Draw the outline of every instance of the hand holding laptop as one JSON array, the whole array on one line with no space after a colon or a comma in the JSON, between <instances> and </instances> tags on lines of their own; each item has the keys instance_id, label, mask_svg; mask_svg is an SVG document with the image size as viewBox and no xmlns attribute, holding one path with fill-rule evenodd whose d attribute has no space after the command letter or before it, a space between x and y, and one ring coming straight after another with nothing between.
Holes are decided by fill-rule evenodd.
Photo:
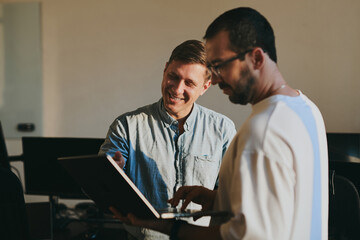
<instances>
[{"instance_id":1,"label":"hand holding laptop","mask_svg":"<svg viewBox=\"0 0 360 240\"><path fill-rule=\"evenodd\" d=\"M115 152L115 154L113 158L117 164L118 164L121 169L123 169L125 164L125 161L120 151L116 151L118 152Z\"/></svg>"},{"instance_id":2,"label":"hand holding laptop","mask_svg":"<svg viewBox=\"0 0 360 240\"><path fill-rule=\"evenodd\" d=\"M189 209L181 210L173 208L159 209L155 209L154 207L126 174L122 168L125 162L120 152L116 152L115 157L94 155L82 156L64 157L58 158L60 163L78 183L86 193L95 203L101 210L107 212L110 206L114 207L124 215L131 213L143 219L172 219L182 217L193 217L198 218L202 216L226 216L230 213L219 211L202 211ZM172 201L172 205L177 205L180 199L186 199L185 204L182 208L185 209L188 204L191 200L202 205L204 210L212 208L215 194L213 191L199 187L184 187Z\"/></svg>"},{"instance_id":3,"label":"hand holding laptop","mask_svg":"<svg viewBox=\"0 0 360 240\"><path fill-rule=\"evenodd\" d=\"M173 225L174 219L142 219L137 217L133 214L128 212L127 216L122 215L115 207L109 207L109 210L114 214L114 218L118 219L125 224L135 226L142 227L150 229L169 234Z\"/></svg>"},{"instance_id":4,"label":"hand holding laptop","mask_svg":"<svg viewBox=\"0 0 360 240\"><path fill-rule=\"evenodd\" d=\"M202 211L212 210L216 194L216 191L213 191L201 186L183 186L178 189L173 198L167 201L174 207L178 205L181 199L185 200L180 210L185 210L187 206L191 201L196 203L202 205ZM158 219L154 220L141 219L130 213L125 216L120 213L115 207L110 207L109 210L114 214L114 218L118 219L126 224L141 227L152 229L166 234L172 234L173 229L175 221L171 220ZM194 216L194 221L202 216Z\"/></svg>"}]
</instances>

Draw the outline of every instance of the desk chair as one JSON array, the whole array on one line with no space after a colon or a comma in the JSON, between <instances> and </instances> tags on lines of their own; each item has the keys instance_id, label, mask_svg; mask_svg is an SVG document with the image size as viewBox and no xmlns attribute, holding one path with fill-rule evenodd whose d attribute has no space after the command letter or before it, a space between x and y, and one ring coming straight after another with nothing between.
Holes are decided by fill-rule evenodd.
<instances>
[{"instance_id":1,"label":"desk chair","mask_svg":"<svg viewBox=\"0 0 360 240\"><path fill-rule=\"evenodd\" d=\"M19 180L15 174L8 169L0 167L0 239L13 240L28 240L29 236L28 229L24 198L23 193L22 186Z\"/></svg>"},{"instance_id":2,"label":"desk chair","mask_svg":"<svg viewBox=\"0 0 360 240\"><path fill-rule=\"evenodd\" d=\"M329 171L329 183L330 187L329 194L329 240L348 239L360 239L360 203L359 194L354 184L350 180L345 177L336 174L335 171Z\"/></svg>"}]
</instances>

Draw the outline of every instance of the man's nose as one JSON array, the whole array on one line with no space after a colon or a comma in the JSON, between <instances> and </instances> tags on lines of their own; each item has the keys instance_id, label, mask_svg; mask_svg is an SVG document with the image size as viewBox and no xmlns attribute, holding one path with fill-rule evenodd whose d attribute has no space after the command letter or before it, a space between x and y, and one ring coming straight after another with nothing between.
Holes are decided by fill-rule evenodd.
<instances>
[{"instance_id":1,"label":"man's nose","mask_svg":"<svg viewBox=\"0 0 360 240\"><path fill-rule=\"evenodd\" d=\"M185 84L184 81L178 81L174 86L174 91L178 94L180 93L181 95L184 91Z\"/></svg>"}]
</instances>

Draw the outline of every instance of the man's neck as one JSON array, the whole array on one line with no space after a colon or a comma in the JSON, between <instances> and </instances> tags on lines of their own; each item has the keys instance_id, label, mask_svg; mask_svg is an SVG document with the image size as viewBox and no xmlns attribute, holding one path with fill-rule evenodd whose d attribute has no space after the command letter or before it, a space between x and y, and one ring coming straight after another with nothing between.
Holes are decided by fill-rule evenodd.
<instances>
[{"instance_id":1,"label":"man's neck","mask_svg":"<svg viewBox=\"0 0 360 240\"><path fill-rule=\"evenodd\" d=\"M252 104L255 104L265 99L274 95L278 95L279 94L287 96L297 96L298 92L289 86L286 82L279 70L276 64L277 63L272 62L267 66L261 70L258 81L259 85L257 93L257 96L253 99L255 99Z\"/></svg>"},{"instance_id":2,"label":"man's neck","mask_svg":"<svg viewBox=\"0 0 360 240\"><path fill-rule=\"evenodd\" d=\"M184 131L184 125L187 119L190 115L192 112L194 108L194 103L191 109L188 114L183 117L175 116L170 114L170 116L171 116L178 121L178 126L179 132L181 135Z\"/></svg>"},{"instance_id":3,"label":"man's neck","mask_svg":"<svg viewBox=\"0 0 360 240\"><path fill-rule=\"evenodd\" d=\"M177 119L178 123L179 134L181 135L184 131L184 125L186 121L187 117L181 119Z\"/></svg>"}]
</instances>

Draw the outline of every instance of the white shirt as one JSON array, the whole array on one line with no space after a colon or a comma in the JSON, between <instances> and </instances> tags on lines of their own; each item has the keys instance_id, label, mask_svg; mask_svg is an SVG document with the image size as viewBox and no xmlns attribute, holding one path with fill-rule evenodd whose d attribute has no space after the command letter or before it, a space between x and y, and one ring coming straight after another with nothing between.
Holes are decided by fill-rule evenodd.
<instances>
[{"instance_id":1,"label":"white shirt","mask_svg":"<svg viewBox=\"0 0 360 240\"><path fill-rule=\"evenodd\" d=\"M326 134L322 117L317 107L305 96L300 91L300 96L292 97L277 94L254 105L250 116L234 138L224 157L220 172L219 186L215 203L215 209L231 211L234 215L229 221L221 225L220 230L223 239L327 239L328 197L328 164Z\"/></svg>"}]
</instances>

